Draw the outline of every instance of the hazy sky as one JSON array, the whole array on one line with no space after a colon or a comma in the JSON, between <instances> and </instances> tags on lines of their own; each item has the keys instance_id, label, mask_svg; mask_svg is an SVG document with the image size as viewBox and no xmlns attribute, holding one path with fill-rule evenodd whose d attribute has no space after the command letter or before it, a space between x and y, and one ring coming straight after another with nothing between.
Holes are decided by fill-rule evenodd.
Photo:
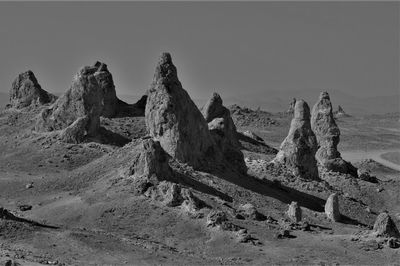
<instances>
[{"instance_id":1,"label":"hazy sky","mask_svg":"<svg viewBox=\"0 0 400 266\"><path fill-rule=\"evenodd\" d=\"M29 69L33 71L44 89L53 92L63 92L69 87L73 76L81 66L92 64L97 60L106 62L113 75L118 94L142 94L151 81L158 56L162 51L170 51L178 71L178 75L184 87L195 98L207 98L215 89L225 96L237 96L243 94L258 94L263 91L274 90L317 88L326 88L367 96L399 94L399 3L346 2L255 2L251 3L227 2L206 3L202 2L162 2L76 3L26 2L8 3L0 2L0 91L8 91L17 74Z\"/></svg>"}]
</instances>

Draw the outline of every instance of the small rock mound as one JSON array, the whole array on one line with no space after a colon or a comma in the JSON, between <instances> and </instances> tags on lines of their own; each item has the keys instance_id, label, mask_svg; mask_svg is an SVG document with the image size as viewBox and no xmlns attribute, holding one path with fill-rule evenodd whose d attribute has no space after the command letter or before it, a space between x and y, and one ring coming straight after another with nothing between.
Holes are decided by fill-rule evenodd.
<instances>
[{"instance_id":1,"label":"small rock mound","mask_svg":"<svg viewBox=\"0 0 400 266\"><path fill-rule=\"evenodd\" d=\"M230 112L227 108L223 106L223 102L219 94L214 93L210 100L206 103L202 109L203 116L208 124L208 127L214 140L217 145L222 151L227 161L231 163L237 169L242 172L246 172L247 168L244 162L244 157L240 149L240 144L237 137L237 132L236 127L231 117Z\"/></svg>"},{"instance_id":2,"label":"small rock mound","mask_svg":"<svg viewBox=\"0 0 400 266\"><path fill-rule=\"evenodd\" d=\"M182 86L178 79L176 67L173 65L171 57L169 53L163 53L158 62L152 83L148 92L148 97L146 106L145 117L146 124L149 134L154 138L159 141L164 150L174 158L181 162L186 163L196 168L198 168L211 161L217 162L221 160L221 152L217 149L209 131L207 123L201 113Z\"/></svg>"},{"instance_id":3,"label":"small rock mound","mask_svg":"<svg viewBox=\"0 0 400 266\"><path fill-rule=\"evenodd\" d=\"M291 221L297 223L301 221L302 219L302 211L300 207L297 202L292 202L289 206L289 208L286 214L288 214L287 215Z\"/></svg>"},{"instance_id":4,"label":"small rock mound","mask_svg":"<svg viewBox=\"0 0 400 266\"><path fill-rule=\"evenodd\" d=\"M294 116L292 120L288 135L282 143L279 151L272 163L286 165L293 173L293 175L306 179L317 180L319 179L317 165L315 158L315 153L317 149L317 140L311 128L310 119L310 108L304 100L298 100L295 105Z\"/></svg>"},{"instance_id":5,"label":"small rock mound","mask_svg":"<svg viewBox=\"0 0 400 266\"><path fill-rule=\"evenodd\" d=\"M88 66L81 68L74 78L71 87L51 106L43 110L39 116L36 126L36 130L41 131L65 130L61 134L63 141L81 142L84 138L96 136L98 134L100 126L100 115L111 115L111 109L115 108L113 96L115 91L111 75L108 71L107 66L102 63L96 62L95 66Z\"/></svg>"},{"instance_id":6,"label":"small rock mound","mask_svg":"<svg viewBox=\"0 0 400 266\"><path fill-rule=\"evenodd\" d=\"M379 214L375 221L373 229L373 233L377 236L388 237L394 237L396 238L400 237L400 234L395 224L388 213L384 212L380 214Z\"/></svg>"},{"instance_id":7,"label":"small rock mound","mask_svg":"<svg viewBox=\"0 0 400 266\"><path fill-rule=\"evenodd\" d=\"M338 196L336 193L332 193L328 198L325 205L325 213L330 220L336 222L340 221L341 215L339 209L339 203Z\"/></svg>"},{"instance_id":8,"label":"small rock mound","mask_svg":"<svg viewBox=\"0 0 400 266\"><path fill-rule=\"evenodd\" d=\"M57 97L42 89L35 76L33 72L29 70L18 75L18 77L13 81L12 86L10 90L10 106L16 108L22 108L33 105L42 105L47 104L53 102Z\"/></svg>"},{"instance_id":9,"label":"small rock mound","mask_svg":"<svg viewBox=\"0 0 400 266\"><path fill-rule=\"evenodd\" d=\"M265 220L265 216L260 213L259 213L253 204L248 203L239 206L236 212L236 218L241 219L247 219L254 220L258 221Z\"/></svg>"},{"instance_id":10,"label":"small rock mound","mask_svg":"<svg viewBox=\"0 0 400 266\"><path fill-rule=\"evenodd\" d=\"M319 164L328 170L357 176L357 169L349 163L343 160L337 148L340 138L340 131L333 116L331 103L329 95L327 92L322 92L317 102L313 107L311 119L311 126L317 139L319 148L318 149L315 156Z\"/></svg>"}]
</instances>

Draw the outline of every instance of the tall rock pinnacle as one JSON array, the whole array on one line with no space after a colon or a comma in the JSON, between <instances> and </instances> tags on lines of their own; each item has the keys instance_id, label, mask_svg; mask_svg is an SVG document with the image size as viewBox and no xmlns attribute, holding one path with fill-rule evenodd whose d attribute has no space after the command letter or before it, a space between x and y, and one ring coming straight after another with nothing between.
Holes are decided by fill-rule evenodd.
<instances>
[{"instance_id":1,"label":"tall rock pinnacle","mask_svg":"<svg viewBox=\"0 0 400 266\"><path fill-rule=\"evenodd\" d=\"M275 163L282 164L291 169L294 175L307 179L311 179L315 180L319 179L317 165L315 158L315 153L317 149L317 141L315 136L311 129L310 118L310 108L304 100L297 100L294 109L294 116L292 120L288 135L282 143L280 149L273 162Z\"/></svg>"},{"instance_id":2,"label":"tall rock pinnacle","mask_svg":"<svg viewBox=\"0 0 400 266\"><path fill-rule=\"evenodd\" d=\"M64 130L61 135L68 142L81 142L85 136L97 136L100 125L100 117L102 114L105 100L103 86L108 85L109 79L105 78L109 73L105 64L97 63L93 66L88 66L81 68L74 78L71 87L51 106L43 110L38 119L36 126L36 130L43 131Z\"/></svg>"},{"instance_id":3,"label":"tall rock pinnacle","mask_svg":"<svg viewBox=\"0 0 400 266\"><path fill-rule=\"evenodd\" d=\"M205 161L212 160L221 156L221 152L217 149L209 131L207 123L201 113L182 86L178 78L176 68L172 62L170 53L163 53L160 57L157 65L152 83L148 91L148 96L145 113L145 119L147 128L150 136L159 141L163 149L170 155L180 161L189 164L196 168L202 166Z\"/></svg>"},{"instance_id":4,"label":"tall rock pinnacle","mask_svg":"<svg viewBox=\"0 0 400 266\"><path fill-rule=\"evenodd\" d=\"M223 152L225 158L229 162L237 169L242 172L247 172L247 168L245 163L243 154L240 149L240 144L237 137L237 132L236 127L233 121L229 110L223 105L223 101L218 93L214 93L207 103L203 106L202 111L203 115L205 119L208 124L208 127L217 145Z\"/></svg>"},{"instance_id":5,"label":"tall rock pinnacle","mask_svg":"<svg viewBox=\"0 0 400 266\"><path fill-rule=\"evenodd\" d=\"M329 170L343 173L347 173L352 175L357 176L357 169L349 163L342 159L340 153L337 149L340 139L340 130L335 121L332 110L332 106L328 92L322 92L317 102L313 107L311 119L311 127L316 136L318 144L318 149L316 153L316 158L319 164Z\"/></svg>"}]
</instances>

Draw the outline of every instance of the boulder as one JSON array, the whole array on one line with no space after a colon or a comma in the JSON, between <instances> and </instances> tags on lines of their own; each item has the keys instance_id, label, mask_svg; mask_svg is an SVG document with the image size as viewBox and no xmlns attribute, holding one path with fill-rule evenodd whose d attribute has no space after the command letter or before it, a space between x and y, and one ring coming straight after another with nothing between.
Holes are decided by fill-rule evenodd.
<instances>
[{"instance_id":1,"label":"boulder","mask_svg":"<svg viewBox=\"0 0 400 266\"><path fill-rule=\"evenodd\" d=\"M329 95L327 92L321 92L319 99L313 108L311 118L311 127L317 139L318 145L318 149L315 156L318 163L323 167L329 171L333 171L357 176L357 169L348 162L344 161L341 157L341 155L337 149L340 138L340 131L333 116L331 103Z\"/></svg>"},{"instance_id":2,"label":"boulder","mask_svg":"<svg viewBox=\"0 0 400 266\"><path fill-rule=\"evenodd\" d=\"M286 213L290 220L293 222L297 223L301 221L302 219L302 211L300 207L297 203L298 202L292 202L289 206L287 213Z\"/></svg>"},{"instance_id":3,"label":"boulder","mask_svg":"<svg viewBox=\"0 0 400 266\"><path fill-rule=\"evenodd\" d=\"M223 106L223 101L218 93L214 93L210 100L203 106L202 111L204 117L207 123L212 136L219 149L223 152L224 156L230 164L242 172L247 172L247 168L244 161L244 156L240 149L240 145L239 141L237 137L237 132L236 127L231 117L229 109Z\"/></svg>"},{"instance_id":4,"label":"boulder","mask_svg":"<svg viewBox=\"0 0 400 266\"><path fill-rule=\"evenodd\" d=\"M330 220L336 222L340 221L341 215L339 209L339 203L338 196L336 193L332 193L328 198L325 205L325 213Z\"/></svg>"},{"instance_id":5,"label":"boulder","mask_svg":"<svg viewBox=\"0 0 400 266\"><path fill-rule=\"evenodd\" d=\"M34 74L31 70L29 70L20 74L19 74L17 78L13 81L12 86L10 90L10 106L16 108L22 108L33 105L42 105L50 103L55 101L56 97L53 95L42 89L36 78Z\"/></svg>"},{"instance_id":6,"label":"boulder","mask_svg":"<svg viewBox=\"0 0 400 266\"><path fill-rule=\"evenodd\" d=\"M385 212L381 213L380 213L376 219L376 220L373 227L373 233L377 236L388 237L392 237L399 238L400 234L395 224L389 214Z\"/></svg>"},{"instance_id":7,"label":"boulder","mask_svg":"<svg viewBox=\"0 0 400 266\"><path fill-rule=\"evenodd\" d=\"M96 62L95 66L88 66L81 68L74 78L71 87L51 106L43 110L39 116L36 125L36 130L40 131L67 130L60 135L66 139L70 139L74 142L80 142L87 137L92 137L97 135L100 127L100 117L105 110L109 115L113 100L111 100L113 93L111 92L114 88L111 75L108 71L107 66L102 63ZM107 106L106 110L103 106Z\"/></svg>"},{"instance_id":8,"label":"boulder","mask_svg":"<svg viewBox=\"0 0 400 266\"><path fill-rule=\"evenodd\" d=\"M186 163L196 168L202 167L208 162L215 162L221 160L221 152L217 149L209 131L207 123L201 113L182 86L178 78L176 68L173 63L169 53L163 53L160 58L157 65L152 83L148 91L148 96L145 113L145 118L147 129L151 137L159 141L163 149L171 156L181 162Z\"/></svg>"},{"instance_id":9,"label":"boulder","mask_svg":"<svg viewBox=\"0 0 400 266\"><path fill-rule=\"evenodd\" d=\"M255 220L265 220L265 216L258 212L254 205L250 203L248 203L239 206L236 212L236 217L242 217L246 219Z\"/></svg>"},{"instance_id":10,"label":"boulder","mask_svg":"<svg viewBox=\"0 0 400 266\"><path fill-rule=\"evenodd\" d=\"M272 163L284 165L292 171L293 175L306 179L317 180L319 179L317 165L315 158L315 153L317 149L317 140L311 128L310 119L310 108L304 100L298 100L295 105L294 112L294 116L291 123L288 135L282 143L279 151Z\"/></svg>"},{"instance_id":11,"label":"boulder","mask_svg":"<svg viewBox=\"0 0 400 266\"><path fill-rule=\"evenodd\" d=\"M209 227L214 227L224 225L222 224L228 221L228 220L225 212L221 211L211 210L207 217L206 224Z\"/></svg>"}]
</instances>

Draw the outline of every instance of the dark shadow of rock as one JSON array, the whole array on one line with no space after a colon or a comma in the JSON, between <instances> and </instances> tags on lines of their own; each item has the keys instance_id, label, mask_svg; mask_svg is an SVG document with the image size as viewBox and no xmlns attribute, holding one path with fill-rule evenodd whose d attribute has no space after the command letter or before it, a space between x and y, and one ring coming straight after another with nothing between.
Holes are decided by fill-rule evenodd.
<instances>
[{"instance_id":1,"label":"dark shadow of rock","mask_svg":"<svg viewBox=\"0 0 400 266\"><path fill-rule=\"evenodd\" d=\"M239 132L237 132L237 137L243 149L253 152L269 154L277 154L278 150L262 142L260 142L249 137Z\"/></svg>"},{"instance_id":2,"label":"dark shadow of rock","mask_svg":"<svg viewBox=\"0 0 400 266\"><path fill-rule=\"evenodd\" d=\"M10 220L13 221L30 224L31 225L40 227L54 229L58 229L59 227L43 224L38 222L23 218L18 217L9 212L8 210L1 207L0 208L0 219Z\"/></svg>"}]
</instances>

